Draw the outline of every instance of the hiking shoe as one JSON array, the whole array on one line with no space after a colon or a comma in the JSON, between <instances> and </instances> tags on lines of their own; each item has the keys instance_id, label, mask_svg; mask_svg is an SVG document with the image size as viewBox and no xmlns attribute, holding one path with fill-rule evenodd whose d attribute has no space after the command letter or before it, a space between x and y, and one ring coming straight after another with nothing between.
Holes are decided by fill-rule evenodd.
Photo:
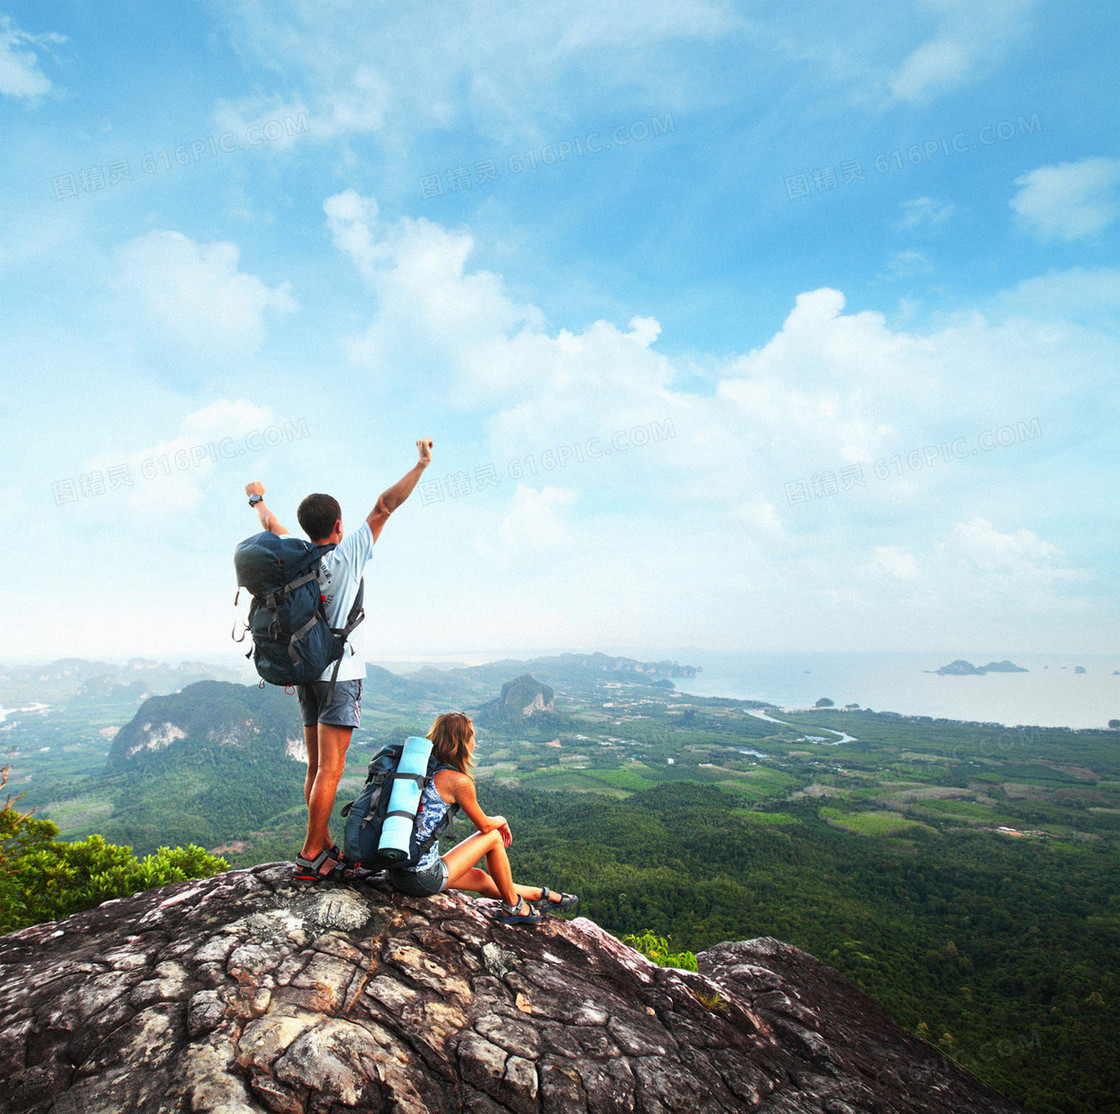
<instances>
[{"instance_id":1,"label":"hiking shoe","mask_svg":"<svg viewBox=\"0 0 1120 1114\"><path fill-rule=\"evenodd\" d=\"M573 910L579 903L579 897L574 894L555 892L546 887L542 887L542 896L538 903L543 912L563 912Z\"/></svg>"},{"instance_id":2,"label":"hiking shoe","mask_svg":"<svg viewBox=\"0 0 1120 1114\"><path fill-rule=\"evenodd\" d=\"M530 923L537 923L542 917L541 911L519 896L516 905L512 906L502 903L501 912L496 915L496 919L507 924Z\"/></svg>"},{"instance_id":3,"label":"hiking shoe","mask_svg":"<svg viewBox=\"0 0 1120 1114\"><path fill-rule=\"evenodd\" d=\"M339 860L332 855L330 851L324 850L313 860L308 860L300 856L296 857L291 880L318 884L329 881L339 880L342 873L342 865Z\"/></svg>"}]
</instances>

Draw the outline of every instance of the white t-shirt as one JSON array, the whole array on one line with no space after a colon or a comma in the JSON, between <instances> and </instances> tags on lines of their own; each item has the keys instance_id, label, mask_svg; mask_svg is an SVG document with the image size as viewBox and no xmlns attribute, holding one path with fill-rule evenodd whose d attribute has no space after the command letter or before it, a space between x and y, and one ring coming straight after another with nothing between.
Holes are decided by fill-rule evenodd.
<instances>
[{"instance_id":1,"label":"white t-shirt","mask_svg":"<svg viewBox=\"0 0 1120 1114\"><path fill-rule=\"evenodd\" d=\"M320 567L326 613L331 627L338 629L344 627L359 588L365 566L372 557L374 540L368 524L364 519L354 531L345 533L338 545L323 556ZM367 617L347 638L337 677L338 681L365 680L364 631L369 621ZM318 679L329 682L334 668L333 661Z\"/></svg>"}]
</instances>

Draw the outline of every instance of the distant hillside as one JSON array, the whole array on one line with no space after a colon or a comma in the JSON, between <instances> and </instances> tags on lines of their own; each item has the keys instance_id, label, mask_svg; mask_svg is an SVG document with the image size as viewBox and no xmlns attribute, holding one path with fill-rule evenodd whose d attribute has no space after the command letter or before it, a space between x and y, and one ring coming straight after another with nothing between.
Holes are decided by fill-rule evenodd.
<instances>
[{"instance_id":1,"label":"distant hillside","mask_svg":"<svg viewBox=\"0 0 1120 1114\"><path fill-rule=\"evenodd\" d=\"M143 761L147 771L174 766L186 757L215 756L225 752L244 753L247 757L266 754L284 756L291 747L303 745L296 699L275 686L246 686L214 681L202 681L189 686L180 692L147 699L130 722L115 735L108 757L109 771L119 771Z\"/></svg>"},{"instance_id":2,"label":"distant hillside","mask_svg":"<svg viewBox=\"0 0 1120 1114\"><path fill-rule=\"evenodd\" d=\"M527 673L503 684L499 697L483 705L475 716L480 725L509 727L523 730L530 720L534 728L556 729L563 721L563 717L556 714L554 690Z\"/></svg>"},{"instance_id":3,"label":"distant hillside","mask_svg":"<svg viewBox=\"0 0 1120 1114\"><path fill-rule=\"evenodd\" d=\"M499 700L507 707L520 712L521 716L530 717L539 714L546 714L555 711L554 689L535 680L531 675L525 674L503 685Z\"/></svg>"},{"instance_id":4,"label":"distant hillside","mask_svg":"<svg viewBox=\"0 0 1120 1114\"><path fill-rule=\"evenodd\" d=\"M962 676L973 675L983 675L993 672L1002 672L1006 673L1019 672L1030 672L1026 668L1018 666L1008 660L997 662L991 662L983 666L975 666L971 663L962 659L958 659L940 668L934 672L940 675Z\"/></svg>"},{"instance_id":5,"label":"distant hillside","mask_svg":"<svg viewBox=\"0 0 1120 1114\"><path fill-rule=\"evenodd\" d=\"M363 696L375 694L396 698L414 698L425 693L424 686L415 684L413 680L402 677L376 665L367 664L366 675L363 685Z\"/></svg>"},{"instance_id":6,"label":"distant hillside","mask_svg":"<svg viewBox=\"0 0 1120 1114\"><path fill-rule=\"evenodd\" d=\"M0 692L4 699L35 699L55 704L64 702L83 708L98 705L134 704L148 696L175 692L201 680L237 681L236 672L224 666L199 662L184 662L176 665L136 658L123 664L77 658L65 658L42 665L0 664Z\"/></svg>"},{"instance_id":7,"label":"distant hillside","mask_svg":"<svg viewBox=\"0 0 1120 1114\"><path fill-rule=\"evenodd\" d=\"M566 653L557 657L535 659L528 664L540 668L570 669L598 673L614 673L677 677L694 677L701 671L700 667L694 667L667 660L653 663L622 657L612 657L600 652L587 654Z\"/></svg>"},{"instance_id":8,"label":"distant hillside","mask_svg":"<svg viewBox=\"0 0 1120 1114\"><path fill-rule=\"evenodd\" d=\"M579 687L596 686L610 680L664 688L667 677L695 677L701 669L671 661L651 663L623 657L614 657L598 652L585 654L571 653L522 661L507 659L451 671L494 682L516 673L528 673L550 684L562 683Z\"/></svg>"},{"instance_id":9,"label":"distant hillside","mask_svg":"<svg viewBox=\"0 0 1120 1114\"><path fill-rule=\"evenodd\" d=\"M404 677L369 663L363 689L363 699L378 697L404 703L433 701L450 704L473 704L492 693L495 686L468 675L461 669L443 670L428 665Z\"/></svg>"},{"instance_id":10,"label":"distant hillside","mask_svg":"<svg viewBox=\"0 0 1120 1114\"><path fill-rule=\"evenodd\" d=\"M70 701L73 704L117 704L138 703L153 694L147 685L140 679L125 684L115 679L114 674L102 674L85 680Z\"/></svg>"},{"instance_id":11,"label":"distant hillside","mask_svg":"<svg viewBox=\"0 0 1120 1114\"><path fill-rule=\"evenodd\" d=\"M132 846L139 853L147 853L163 845L194 842L208 847L247 836L271 818L301 803L304 774L302 731L296 699L275 686L256 687L209 681L188 686L182 692L148 699L113 741L106 766L111 780L120 790L113 812L102 830L107 839Z\"/></svg>"}]
</instances>

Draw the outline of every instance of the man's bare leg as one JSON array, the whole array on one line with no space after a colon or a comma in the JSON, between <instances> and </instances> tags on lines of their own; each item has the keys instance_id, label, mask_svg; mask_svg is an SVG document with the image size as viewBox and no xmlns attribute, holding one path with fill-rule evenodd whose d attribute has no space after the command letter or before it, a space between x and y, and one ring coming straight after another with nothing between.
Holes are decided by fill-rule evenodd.
<instances>
[{"instance_id":1,"label":"man's bare leg","mask_svg":"<svg viewBox=\"0 0 1120 1114\"><path fill-rule=\"evenodd\" d=\"M307 837L300 855L306 860L313 861L330 842L329 823L334 806L338 785L345 768L346 753L354 728L318 723L317 728L317 739L314 774L311 768L311 749L308 754L309 764L306 792L308 811Z\"/></svg>"},{"instance_id":2,"label":"man's bare leg","mask_svg":"<svg viewBox=\"0 0 1120 1114\"><path fill-rule=\"evenodd\" d=\"M318 766L318 724L308 726L303 727L307 757L307 769L304 789L305 803L309 805L311 792Z\"/></svg>"}]
</instances>

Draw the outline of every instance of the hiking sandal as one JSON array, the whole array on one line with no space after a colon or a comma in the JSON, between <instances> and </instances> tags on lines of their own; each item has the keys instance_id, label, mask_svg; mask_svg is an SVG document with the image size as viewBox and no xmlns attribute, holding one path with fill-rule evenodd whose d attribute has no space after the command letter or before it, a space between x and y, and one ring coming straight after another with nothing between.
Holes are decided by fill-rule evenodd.
<instances>
[{"instance_id":1,"label":"hiking sandal","mask_svg":"<svg viewBox=\"0 0 1120 1114\"><path fill-rule=\"evenodd\" d=\"M548 887L542 887L542 896L538 904L543 911L554 912L568 911L575 908L579 903L578 895L551 891Z\"/></svg>"},{"instance_id":2,"label":"hiking sandal","mask_svg":"<svg viewBox=\"0 0 1120 1114\"><path fill-rule=\"evenodd\" d=\"M501 912L497 914L496 919L506 924L529 923L537 923L543 915L539 909L527 902L525 898L519 896L516 905L510 906L502 902L501 907Z\"/></svg>"},{"instance_id":3,"label":"hiking sandal","mask_svg":"<svg viewBox=\"0 0 1120 1114\"><path fill-rule=\"evenodd\" d=\"M350 861L340 847L332 841L331 845L323 849L337 862L335 874L336 879L350 879L355 873L365 869L359 864Z\"/></svg>"},{"instance_id":4,"label":"hiking sandal","mask_svg":"<svg viewBox=\"0 0 1120 1114\"><path fill-rule=\"evenodd\" d=\"M319 884L324 882L337 880L341 874L342 864L328 850L324 850L313 860L309 860L297 855L292 875L292 880Z\"/></svg>"},{"instance_id":5,"label":"hiking sandal","mask_svg":"<svg viewBox=\"0 0 1120 1114\"><path fill-rule=\"evenodd\" d=\"M339 869L341 879L346 882L365 882L385 872L368 868L360 863L355 863L345 860Z\"/></svg>"}]
</instances>

